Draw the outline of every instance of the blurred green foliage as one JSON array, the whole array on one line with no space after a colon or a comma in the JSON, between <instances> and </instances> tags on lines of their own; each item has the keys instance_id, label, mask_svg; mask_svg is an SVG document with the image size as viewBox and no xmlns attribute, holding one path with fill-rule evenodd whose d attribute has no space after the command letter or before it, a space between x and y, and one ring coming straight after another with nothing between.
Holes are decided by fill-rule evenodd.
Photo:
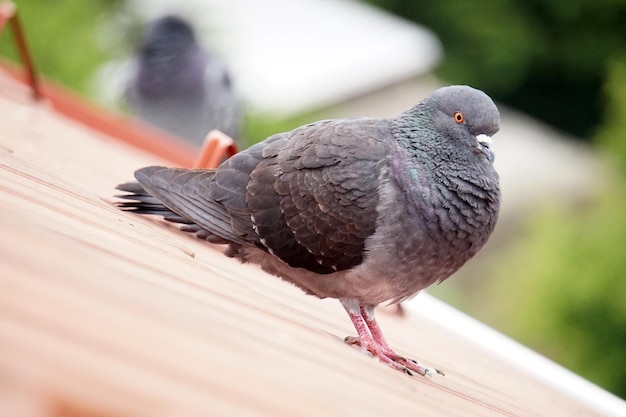
<instances>
[{"instance_id":1,"label":"blurred green foliage","mask_svg":"<svg viewBox=\"0 0 626 417\"><path fill-rule=\"evenodd\" d=\"M438 72L441 77L449 82L470 84L486 91L497 100L521 109L527 113L575 135L590 138L601 120L604 108L600 91L607 75L607 67L615 55L626 50L626 2L617 0L490 0L465 1L461 0L438 1L422 0L365 0L432 29L441 38L446 57Z\"/></svg>"},{"instance_id":2,"label":"blurred green foliage","mask_svg":"<svg viewBox=\"0 0 626 417\"><path fill-rule=\"evenodd\" d=\"M15 2L37 70L72 89L84 93L89 93L91 78L95 72L108 58L101 44L97 27L105 21L122 2L121 0L83 0L79 2L71 0L22 0ZM10 27L7 25L0 34L0 56L19 62L19 58Z\"/></svg>"},{"instance_id":3,"label":"blurred green foliage","mask_svg":"<svg viewBox=\"0 0 626 417\"><path fill-rule=\"evenodd\" d=\"M612 160L612 162L623 170L622 174L626 174L626 51L624 51L624 55L613 59L609 65L608 73L604 87L604 94L607 103L604 121L596 136L596 140L600 147ZM626 205L622 206L626 209Z\"/></svg>"},{"instance_id":4,"label":"blurred green foliage","mask_svg":"<svg viewBox=\"0 0 626 417\"><path fill-rule=\"evenodd\" d=\"M490 300L489 310L482 312L493 325L574 371L626 399L626 280L623 275L626 269L626 179L620 177L602 193L594 204L575 208L560 206L544 208L532 219L515 243L500 255L483 293L484 298Z\"/></svg>"}]
</instances>

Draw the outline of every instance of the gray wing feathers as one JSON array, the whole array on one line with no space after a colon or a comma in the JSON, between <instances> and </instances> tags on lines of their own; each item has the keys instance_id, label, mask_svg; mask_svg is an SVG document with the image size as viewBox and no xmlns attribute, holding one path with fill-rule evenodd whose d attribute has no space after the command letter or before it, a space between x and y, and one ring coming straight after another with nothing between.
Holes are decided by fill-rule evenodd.
<instances>
[{"instance_id":1,"label":"gray wing feathers","mask_svg":"<svg viewBox=\"0 0 626 417\"><path fill-rule=\"evenodd\" d=\"M273 136L224 162L217 171L174 169L155 167L144 168L136 172L136 178L146 191L168 208L185 219L184 229L209 240L256 246L268 251L293 267L299 267L323 274L351 268L362 263L366 239L376 232L379 178L382 164L386 164L384 138L389 136L389 122L372 119L348 119L340 121L324 121L307 125L290 132Z\"/></svg>"},{"instance_id":2,"label":"gray wing feathers","mask_svg":"<svg viewBox=\"0 0 626 417\"><path fill-rule=\"evenodd\" d=\"M285 142L277 141L262 152L266 158L253 173L248 189L250 206L260 234L272 252L293 266L300 266L323 273L347 269L359 264L362 260L365 241L375 231L378 197L378 174L384 158L383 130L386 126L385 122L367 119L353 119L341 121L324 121L308 125L286 134Z\"/></svg>"},{"instance_id":3,"label":"gray wing feathers","mask_svg":"<svg viewBox=\"0 0 626 417\"><path fill-rule=\"evenodd\" d=\"M148 192L159 200L168 208L211 234L228 241L243 244L247 243L242 237L233 232L230 222L230 217L224 207L209 197L208 188L215 172L204 170L191 170L156 167L146 167L135 172L136 179ZM192 227L188 231L194 231L197 235L199 230Z\"/></svg>"}]
</instances>

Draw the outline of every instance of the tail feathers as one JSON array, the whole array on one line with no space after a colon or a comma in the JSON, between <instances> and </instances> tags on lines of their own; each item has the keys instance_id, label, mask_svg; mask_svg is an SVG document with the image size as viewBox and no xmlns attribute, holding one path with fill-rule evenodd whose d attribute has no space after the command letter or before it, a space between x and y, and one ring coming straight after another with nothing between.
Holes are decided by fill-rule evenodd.
<instances>
[{"instance_id":1,"label":"tail feathers","mask_svg":"<svg viewBox=\"0 0 626 417\"><path fill-rule=\"evenodd\" d=\"M186 232L195 234L199 239L221 244L234 243L247 245L252 244L243 237L233 231L230 216L222 205L208 196L208 188L215 171L197 170L173 169L155 166L139 169L134 173L139 182L130 182L118 185L117 189L125 193L116 197L125 200L116 204L120 209L138 214L145 214L162 216L165 220L182 224L181 230Z\"/></svg>"},{"instance_id":2,"label":"tail feathers","mask_svg":"<svg viewBox=\"0 0 626 417\"><path fill-rule=\"evenodd\" d=\"M136 214L153 215L163 216L164 220L187 225L195 223L179 215L166 207L158 200L146 192L142 186L137 182L128 182L119 185L115 188L126 193L114 196L118 198L126 200L115 204L122 210L132 212Z\"/></svg>"},{"instance_id":3,"label":"tail feathers","mask_svg":"<svg viewBox=\"0 0 626 417\"><path fill-rule=\"evenodd\" d=\"M129 182L116 186L118 190L128 193L114 196L124 200L115 204L121 210L144 215L156 215L161 217L170 222L181 224L180 230L185 232L194 234L198 239L205 240L211 243L220 244L226 244L230 242L213 234L186 218L177 214L166 207L144 190L138 182Z\"/></svg>"}]
</instances>

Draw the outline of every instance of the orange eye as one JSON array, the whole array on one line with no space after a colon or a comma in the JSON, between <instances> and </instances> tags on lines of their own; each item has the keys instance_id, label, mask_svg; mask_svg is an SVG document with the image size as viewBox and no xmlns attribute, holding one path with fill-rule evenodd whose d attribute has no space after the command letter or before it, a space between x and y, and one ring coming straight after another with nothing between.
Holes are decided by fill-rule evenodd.
<instances>
[{"instance_id":1,"label":"orange eye","mask_svg":"<svg viewBox=\"0 0 626 417\"><path fill-rule=\"evenodd\" d=\"M460 123L464 122L464 117L462 113L457 111L458 112L455 112L453 116L454 120L458 123Z\"/></svg>"}]
</instances>

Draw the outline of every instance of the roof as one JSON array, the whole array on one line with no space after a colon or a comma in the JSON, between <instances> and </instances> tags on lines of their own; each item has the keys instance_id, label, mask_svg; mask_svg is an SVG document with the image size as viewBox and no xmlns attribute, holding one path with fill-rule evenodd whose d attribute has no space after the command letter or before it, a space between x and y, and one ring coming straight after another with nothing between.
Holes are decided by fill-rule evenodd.
<instances>
[{"instance_id":1,"label":"roof","mask_svg":"<svg viewBox=\"0 0 626 417\"><path fill-rule=\"evenodd\" d=\"M26 89L0 72L0 336L1 415L118 416L284 415L317 416L321 415L542 416L605 416L623 413L625 403L594 386L567 376L578 391L573 395L554 382L541 377L511 343L505 341L500 349L514 352L513 360L502 357L471 336L453 329L467 326L461 319L426 297L423 310L410 308L404 316L381 313L379 320L390 343L403 353L446 372L446 377L409 378L343 343L343 337L353 333L349 319L336 300L318 300L250 265L243 265L222 255L219 248L190 238L163 222L118 211L111 203L115 184L131 179L134 168L150 164L171 164L168 160L130 146L109 135L57 113L49 103L34 103Z\"/></svg>"}]
</instances>

